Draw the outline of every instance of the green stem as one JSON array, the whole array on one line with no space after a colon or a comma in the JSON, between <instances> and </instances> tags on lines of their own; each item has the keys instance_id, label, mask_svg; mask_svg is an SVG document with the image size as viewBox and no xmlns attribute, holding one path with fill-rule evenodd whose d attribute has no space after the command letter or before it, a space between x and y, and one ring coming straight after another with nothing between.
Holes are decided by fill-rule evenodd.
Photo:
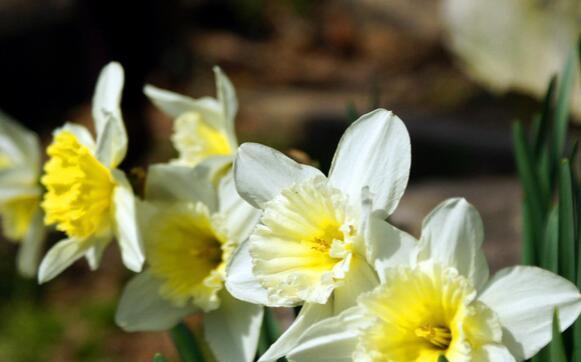
<instances>
[{"instance_id":1,"label":"green stem","mask_svg":"<svg viewBox=\"0 0 581 362\"><path fill-rule=\"evenodd\" d=\"M200 347L197 342L194 336L185 323L181 322L170 330L170 334L176 348L183 362L203 362L204 360L203 354Z\"/></svg>"},{"instance_id":2,"label":"green stem","mask_svg":"<svg viewBox=\"0 0 581 362\"><path fill-rule=\"evenodd\" d=\"M275 317L271 308L265 308L264 314L263 327L264 332L269 345L271 345L279 338L281 334L281 330L278 322Z\"/></svg>"}]
</instances>

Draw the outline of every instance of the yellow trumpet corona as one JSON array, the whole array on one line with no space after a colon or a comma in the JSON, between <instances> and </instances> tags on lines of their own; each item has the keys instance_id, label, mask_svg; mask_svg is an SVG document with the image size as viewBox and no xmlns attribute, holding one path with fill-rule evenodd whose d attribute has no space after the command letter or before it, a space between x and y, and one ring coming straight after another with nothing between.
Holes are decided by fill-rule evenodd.
<instances>
[{"instance_id":1,"label":"yellow trumpet corona","mask_svg":"<svg viewBox=\"0 0 581 362\"><path fill-rule=\"evenodd\" d=\"M50 158L44 167L45 173L41 180L47 190L42 205L45 212L45 224L56 224L57 229L66 233L70 237L74 237L83 240L93 235L107 232L111 227L112 196L115 185L110 170L100 163L86 146L82 145L73 133L64 130L56 135L52 144L48 147L47 152Z\"/></svg>"}]
</instances>

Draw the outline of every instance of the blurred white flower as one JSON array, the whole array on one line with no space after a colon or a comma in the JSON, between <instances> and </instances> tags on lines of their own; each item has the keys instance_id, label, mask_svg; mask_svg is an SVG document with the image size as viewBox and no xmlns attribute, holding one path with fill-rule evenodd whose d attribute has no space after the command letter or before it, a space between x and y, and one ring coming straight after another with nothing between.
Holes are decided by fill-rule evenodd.
<instances>
[{"instance_id":1,"label":"blurred white flower","mask_svg":"<svg viewBox=\"0 0 581 362\"><path fill-rule=\"evenodd\" d=\"M171 139L180 156L172 162L183 165L195 166L201 163L212 165L212 174L220 171L231 164L235 151L238 146L234 123L238 108L238 104L234 87L226 75L216 66L214 70L216 80L217 98L207 97L195 99L148 85L144 88L144 92L159 109L174 119L174 132Z\"/></svg>"},{"instance_id":2,"label":"blurred white flower","mask_svg":"<svg viewBox=\"0 0 581 362\"><path fill-rule=\"evenodd\" d=\"M21 243L17 263L19 272L25 277L33 277L36 273L46 232L43 222L43 215L40 206L42 191L40 184L41 160L40 142L36 134L28 130L4 114L0 112L0 214L2 218L2 227L4 235L10 240Z\"/></svg>"},{"instance_id":3,"label":"blurred white flower","mask_svg":"<svg viewBox=\"0 0 581 362\"><path fill-rule=\"evenodd\" d=\"M140 222L143 233L148 268L128 282L121 298L116 315L116 323L127 331L153 331L170 329L187 315L198 312L204 312L204 335L218 361L252 361L255 355L262 319L263 307L237 300L224 288L225 271L234 251L242 241L246 239L256 221L255 214L239 208L247 204L235 201L237 195L231 175L222 178L218 196L207 177L207 170L199 166L195 168L161 164L150 167L146 181L145 200L139 208Z\"/></svg>"},{"instance_id":4,"label":"blurred white flower","mask_svg":"<svg viewBox=\"0 0 581 362\"><path fill-rule=\"evenodd\" d=\"M380 109L363 116L346 130L337 148L328 178L315 168L297 163L271 148L257 144L242 144L235 159L234 172L237 190L244 199L262 211L260 222L250 237L234 256L227 273L226 287L235 297L254 303L276 306L304 305L295 322L262 357L260 361L275 360L284 355L295 343L306 327L318 320L337 313L355 304L357 295L370 289L377 284L377 277L370 265L374 263L376 246L370 245L365 233L368 215L373 212L385 218L395 209L407 185L411 158L409 137L403 122L390 112Z\"/></svg>"},{"instance_id":5,"label":"blurred white flower","mask_svg":"<svg viewBox=\"0 0 581 362\"><path fill-rule=\"evenodd\" d=\"M490 280L488 266L481 248L484 237L482 222L477 211L463 199L450 199L439 205L424 221L421 239L417 241L407 234L394 228L387 230L382 222L371 220L374 238L386 242L389 235L416 247L400 249L400 260L406 250L411 263L395 263L389 253L381 252L375 265L382 283L374 290L359 297L358 306L311 326L288 355L289 361L316 361L323 355L333 361L435 361L443 354L450 362L465 361L522 361L531 357L551 341L553 311L558 307L561 331L575 322L581 311L581 295L575 285L560 276L536 267L518 266L501 270Z\"/></svg>"},{"instance_id":6,"label":"blurred white flower","mask_svg":"<svg viewBox=\"0 0 581 362\"><path fill-rule=\"evenodd\" d=\"M85 256L91 268L96 269L106 246L115 237L119 244L124 264L130 269L137 272L141 270L144 258L136 217L136 201L130 185L123 172L117 168L125 156L127 148L127 137L120 110L120 103L124 77L122 67L117 63L110 63L101 72L96 88L93 101L93 116L97 136L95 141L89 131L81 125L67 124L54 132L54 140L47 150L49 158L44 167L45 173L41 180L47 190L42 201L46 225L55 224L57 229L67 233L67 238L57 243L45 256L40 266L38 277L40 283L45 282L53 278L78 259Z\"/></svg>"},{"instance_id":7,"label":"blurred white flower","mask_svg":"<svg viewBox=\"0 0 581 362\"><path fill-rule=\"evenodd\" d=\"M443 17L449 46L462 60L462 64L471 76L494 90L500 91L517 90L529 93L542 98L552 75L560 73L570 50L576 46L581 32L581 3L577 0L444 0L443 5ZM577 115L581 115L581 78L578 73L573 90L573 110Z\"/></svg>"}]
</instances>

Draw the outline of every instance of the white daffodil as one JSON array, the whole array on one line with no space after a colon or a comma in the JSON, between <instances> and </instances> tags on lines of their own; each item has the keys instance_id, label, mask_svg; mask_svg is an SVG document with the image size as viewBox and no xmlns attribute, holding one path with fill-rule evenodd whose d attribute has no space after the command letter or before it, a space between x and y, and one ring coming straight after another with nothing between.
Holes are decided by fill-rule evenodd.
<instances>
[{"instance_id":1,"label":"white daffodil","mask_svg":"<svg viewBox=\"0 0 581 362\"><path fill-rule=\"evenodd\" d=\"M116 168L124 158L127 148L127 137L120 110L120 103L124 76L122 67L117 63L110 63L101 71L94 94L92 111L97 136L95 141L89 131L81 125L67 124L54 133L54 140L47 150L49 158L44 167L45 173L40 182L47 188L42 204L45 214L45 224L55 224L57 229L66 233L67 237L52 247L41 262L38 277L41 283L50 280L78 259L85 256L91 268L96 269L105 248L115 236L119 244L124 264L130 269L137 272L141 270L144 259L140 237L136 219L136 201L130 185L123 172Z\"/></svg>"},{"instance_id":2,"label":"white daffodil","mask_svg":"<svg viewBox=\"0 0 581 362\"><path fill-rule=\"evenodd\" d=\"M236 202L237 195L231 174L223 178L217 196L202 167L193 168L176 165L159 165L149 168L145 191L145 201L140 209L142 227L148 268L128 282L121 298L116 317L116 323L127 331L150 331L167 330L187 315L198 312L204 313L204 335L218 361L252 361L255 356L263 312L262 306L240 301L232 297L224 287L225 269L235 249L249 234L256 222L255 214L244 211L245 203Z\"/></svg>"},{"instance_id":3,"label":"white daffodil","mask_svg":"<svg viewBox=\"0 0 581 362\"><path fill-rule=\"evenodd\" d=\"M372 217L370 221L370 237L387 245L387 238L396 238L407 246L398 250L399 255L394 258L389 248L379 250L375 265L382 283L376 289L360 296L357 306L311 326L304 334L296 347L287 355L290 361L428 361L437 361L442 354L451 362L466 361L522 361L532 357L551 340L553 311L558 308L561 331L575 322L581 311L581 295L575 285L560 276L536 267L520 266L503 269L490 279L488 268L481 246L484 238L482 222L477 211L463 199L450 199L439 205L424 221L420 241Z\"/></svg>"},{"instance_id":4,"label":"white daffodil","mask_svg":"<svg viewBox=\"0 0 581 362\"><path fill-rule=\"evenodd\" d=\"M42 191L40 184L41 161L40 142L36 134L26 129L5 114L0 113L0 214L2 218L2 226L4 234L7 238L21 244L17 262L19 272L24 276L31 277L35 275L38 266L39 258L46 232L43 222L43 215L40 206Z\"/></svg>"},{"instance_id":5,"label":"white daffodil","mask_svg":"<svg viewBox=\"0 0 581 362\"><path fill-rule=\"evenodd\" d=\"M545 95L547 85L552 76L560 72L571 49L577 46L581 27L581 3L577 0L446 0L441 2L442 10L442 22L448 47L461 59L460 63L470 76L494 91L504 92L515 90L528 93L540 99ZM574 78L574 84L571 88L572 95L571 108L578 118L581 114L581 77L577 74ZM573 67L578 68L579 64Z\"/></svg>"},{"instance_id":6,"label":"white daffodil","mask_svg":"<svg viewBox=\"0 0 581 362\"><path fill-rule=\"evenodd\" d=\"M257 144L243 144L239 149L235 160L234 171L237 190L244 199L262 211L260 223L235 255L228 269L226 286L235 297L249 302L274 306L289 306L304 305L295 322L262 357L261 361L275 360L291 349L306 327L318 320L331 316L355 304L357 295L374 287L377 283L377 277L369 263L373 263L374 247L365 236L365 226L368 214L374 212L386 217L395 209L406 187L410 168L410 143L407 131L402 121L390 112L379 109L363 116L346 130L337 148L328 178L315 168L297 163L274 149Z\"/></svg>"},{"instance_id":7,"label":"white daffodil","mask_svg":"<svg viewBox=\"0 0 581 362\"><path fill-rule=\"evenodd\" d=\"M234 86L217 65L214 69L216 82L217 98L207 97L195 99L148 85L144 88L144 92L157 107L175 120L172 141L180 156L172 162L183 165L195 166L201 163L210 164L212 173L217 173L230 165L238 145L234 124L235 118L238 108L238 104Z\"/></svg>"}]
</instances>

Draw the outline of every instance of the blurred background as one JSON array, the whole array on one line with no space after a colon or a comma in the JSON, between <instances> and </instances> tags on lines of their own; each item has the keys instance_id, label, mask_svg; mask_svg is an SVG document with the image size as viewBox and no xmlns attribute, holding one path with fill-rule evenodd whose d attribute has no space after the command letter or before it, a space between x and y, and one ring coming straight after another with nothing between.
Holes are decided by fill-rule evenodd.
<instances>
[{"instance_id":1,"label":"blurred background","mask_svg":"<svg viewBox=\"0 0 581 362\"><path fill-rule=\"evenodd\" d=\"M422 217L445 197L464 196L482 212L487 236L485 251L494 270L520 261L520 189L513 160L510 127L515 119L527 121L540 109L539 100L552 74L559 71L570 48L575 44L581 28L581 3L577 0L320 0L229 0L144 0L137 2L107 0L1 0L0 5L0 108L40 135L45 145L49 143L52 130L67 121L90 124L90 103L97 74L108 61L117 60L125 67L126 81L122 107L130 139L129 155L122 167L127 170L154 162L164 162L176 156L169 139L173 122L154 108L141 93L146 82L195 97L215 95L212 65L220 65L237 88L240 106L236 127L241 141L256 141L296 155L300 149L326 172L339 138L355 115L381 106L395 112L407 124L412 140L412 171L409 188L391 221L418 236ZM113 316L122 285L128 278L114 247L109 248L99 271L91 274L81 261L55 280L39 288L34 281L22 279L15 272L16 245L3 241L0 246L0 361L149 361L155 352L163 352L171 361L178 358L166 333L125 333L114 325ZM576 138L581 107L579 80L572 105L575 116L572 133Z\"/></svg>"}]
</instances>

